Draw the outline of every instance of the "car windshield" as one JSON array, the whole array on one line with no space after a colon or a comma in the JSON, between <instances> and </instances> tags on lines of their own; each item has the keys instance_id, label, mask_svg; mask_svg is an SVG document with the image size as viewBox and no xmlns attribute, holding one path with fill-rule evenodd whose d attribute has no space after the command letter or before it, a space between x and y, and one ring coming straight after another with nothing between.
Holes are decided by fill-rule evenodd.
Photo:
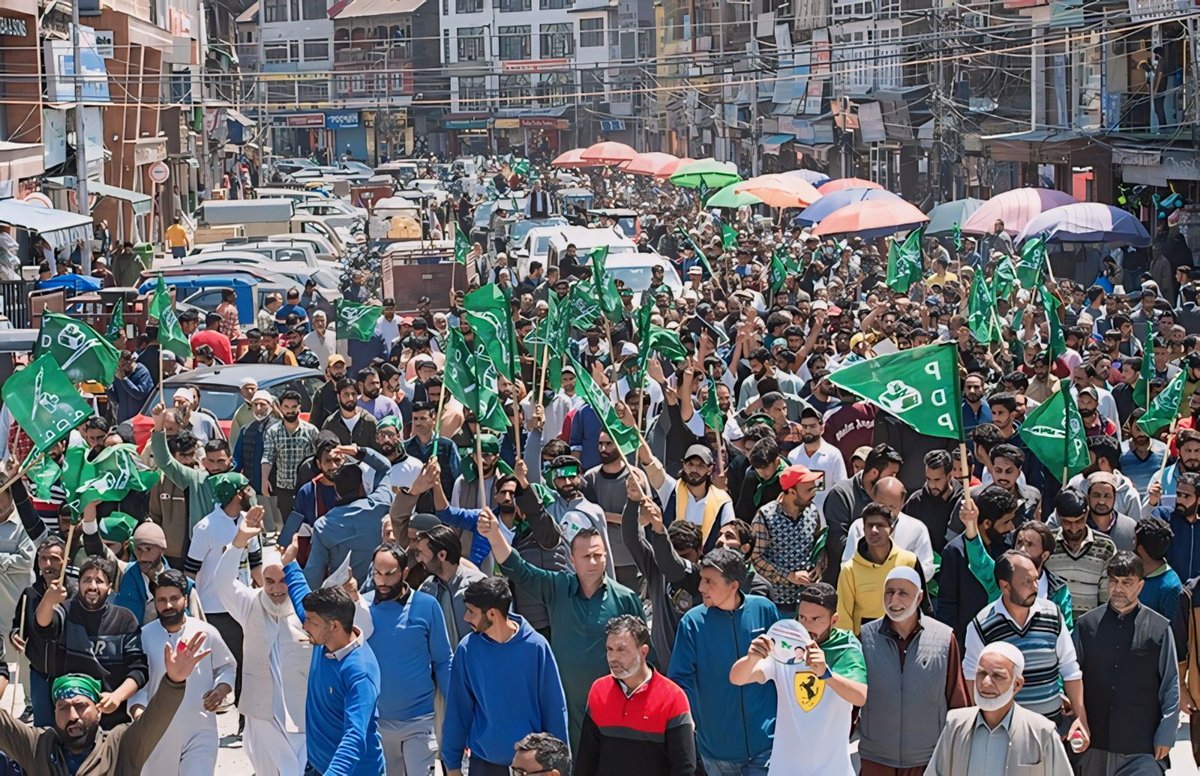
<instances>
[{"instance_id":1,"label":"car windshield","mask_svg":"<svg viewBox=\"0 0 1200 776\"><path fill-rule=\"evenodd\" d=\"M560 226L568 226L567 222L564 218L558 217L532 220L521 220L514 223L510 228L510 238L514 243L519 244L524 241L526 235L532 228Z\"/></svg>"},{"instance_id":2,"label":"car windshield","mask_svg":"<svg viewBox=\"0 0 1200 776\"><path fill-rule=\"evenodd\" d=\"M475 225L485 227L490 225L490 218L493 206L492 203L483 203L478 206L475 211Z\"/></svg>"},{"instance_id":3,"label":"car windshield","mask_svg":"<svg viewBox=\"0 0 1200 776\"><path fill-rule=\"evenodd\" d=\"M552 237L551 235L541 235L535 238L530 255L542 256L548 254L549 249Z\"/></svg>"},{"instance_id":4,"label":"car windshield","mask_svg":"<svg viewBox=\"0 0 1200 776\"><path fill-rule=\"evenodd\" d=\"M643 291L650 287L652 276L652 265L633 267L608 267L608 272L612 278L622 280L625 286L635 291ZM674 275L668 272L664 278L664 283L674 290L682 290L682 285Z\"/></svg>"}]
</instances>

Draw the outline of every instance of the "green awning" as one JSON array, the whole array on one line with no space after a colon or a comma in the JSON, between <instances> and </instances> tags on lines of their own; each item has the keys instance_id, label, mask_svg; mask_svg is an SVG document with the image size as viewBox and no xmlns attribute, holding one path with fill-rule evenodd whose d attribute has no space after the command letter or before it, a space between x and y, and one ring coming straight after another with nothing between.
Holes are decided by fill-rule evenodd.
<instances>
[{"instance_id":1,"label":"green awning","mask_svg":"<svg viewBox=\"0 0 1200 776\"><path fill-rule=\"evenodd\" d=\"M131 204L134 215L147 215L151 213L152 207L152 198L148 195L94 181L89 181L88 186L89 193L104 197L109 197L125 201Z\"/></svg>"}]
</instances>

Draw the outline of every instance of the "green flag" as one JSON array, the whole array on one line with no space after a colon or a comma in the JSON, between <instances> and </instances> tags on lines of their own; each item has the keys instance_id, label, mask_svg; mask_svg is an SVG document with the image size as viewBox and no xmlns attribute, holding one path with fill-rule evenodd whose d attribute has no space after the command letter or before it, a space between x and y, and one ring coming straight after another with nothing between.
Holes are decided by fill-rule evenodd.
<instances>
[{"instance_id":1,"label":"green flag","mask_svg":"<svg viewBox=\"0 0 1200 776\"><path fill-rule=\"evenodd\" d=\"M444 372L446 389L475 415L482 427L500 432L510 425L499 398L497 390L498 374L493 364L470 350L462 334L455 326L448 331Z\"/></svg>"},{"instance_id":2,"label":"green flag","mask_svg":"<svg viewBox=\"0 0 1200 776\"><path fill-rule=\"evenodd\" d=\"M84 457L72 456L67 459L68 469L74 465L79 467L77 471L71 470L70 476L64 476L64 484L68 481L73 486L68 492L67 503L75 514L81 513L83 507L92 502L118 502L131 492L147 492L161 480L161 472L145 467L140 460L135 446L131 444L121 444L104 448L90 461Z\"/></svg>"},{"instance_id":3,"label":"green flag","mask_svg":"<svg viewBox=\"0 0 1200 776\"><path fill-rule=\"evenodd\" d=\"M1055 478L1059 479L1065 484L1066 480L1089 466L1090 461L1083 424L1069 387L1065 385L1048 399L1030 412L1018 432L1022 441Z\"/></svg>"},{"instance_id":4,"label":"green flag","mask_svg":"<svg viewBox=\"0 0 1200 776\"><path fill-rule=\"evenodd\" d=\"M377 324L383 312L381 305L361 304L344 298L336 301L336 313L338 334L348 340L369 341L373 338Z\"/></svg>"},{"instance_id":5,"label":"green flag","mask_svg":"<svg viewBox=\"0 0 1200 776\"><path fill-rule=\"evenodd\" d=\"M648 364L652 352L658 352L672 362L687 359L687 352L677 334L667 329L651 324L649 330L648 336L642 336L637 357L634 379L630 382L632 386L644 386Z\"/></svg>"},{"instance_id":6,"label":"green flag","mask_svg":"<svg viewBox=\"0 0 1200 776\"><path fill-rule=\"evenodd\" d=\"M454 261L459 264L466 266L471 247L470 241L456 222L455 227L454 254Z\"/></svg>"},{"instance_id":7,"label":"green flag","mask_svg":"<svg viewBox=\"0 0 1200 776\"><path fill-rule=\"evenodd\" d=\"M739 238L737 230L733 226L723 223L721 227L723 249L729 250L737 247Z\"/></svg>"},{"instance_id":8,"label":"green flag","mask_svg":"<svg viewBox=\"0 0 1200 776\"><path fill-rule=\"evenodd\" d=\"M953 241L957 252L962 250L962 232L959 224L955 223L952 231Z\"/></svg>"},{"instance_id":9,"label":"green flag","mask_svg":"<svg viewBox=\"0 0 1200 776\"><path fill-rule=\"evenodd\" d=\"M516 354L509 350L509 341L505 328L505 319L500 319L494 311L466 311L464 315L474 335L473 340L476 353L480 353L494 364L498 372L510 380L514 379L515 371L512 365Z\"/></svg>"},{"instance_id":10,"label":"green flag","mask_svg":"<svg viewBox=\"0 0 1200 776\"><path fill-rule=\"evenodd\" d=\"M770 264L770 286L772 298L785 287L788 270L788 266L784 257L777 250L772 253Z\"/></svg>"},{"instance_id":11,"label":"green flag","mask_svg":"<svg viewBox=\"0 0 1200 776\"><path fill-rule=\"evenodd\" d=\"M62 469L50 456L42 456L38 462L26 470L26 476L33 485L34 497L42 501L49 501L52 497L51 487L62 477Z\"/></svg>"},{"instance_id":12,"label":"green flag","mask_svg":"<svg viewBox=\"0 0 1200 776\"><path fill-rule=\"evenodd\" d=\"M1023 289L1031 290L1038 286L1042 270L1046 263L1047 257L1045 235L1029 238L1022 244L1016 270L1017 278Z\"/></svg>"},{"instance_id":13,"label":"green flag","mask_svg":"<svg viewBox=\"0 0 1200 776\"><path fill-rule=\"evenodd\" d=\"M679 229L679 233L682 238L694 251L698 260L700 261L707 274L706 276L710 278L714 276L713 271L707 256L686 231Z\"/></svg>"},{"instance_id":14,"label":"green flag","mask_svg":"<svg viewBox=\"0 0 1200 776\"><path fill-rule=\"evenodd\" d=\"M709 376L707 396L700 410L700 414L704 421L706 426L713 429L718 435L723 434L726 422L724 414L720 408L717 393L717 383Z\"/></svg>"},{"instance_id":15,"label":"green flag","mask_svg":"<svg viewBox=\"0 0 1200 776\"><path fill-rule=\"evenodd\" d=\"M124 334L125 325L124 316L124 301L119 301L113 304L113 310L106 328L104 336L106 340L113 343L117 342Z\"/></svg>"},{"instance_id":16,"label":"green flag","mask_svg":"<svg viewBox=\"0 0 1200 776\"><path fill-rule=\"evenodd\" d=\"M1150 383L1156 375L1156 370L1153 353L1154 334L1152 326L1147 326L1143 349L1141 356L1142 360L1139 378L1134 388L1134 399L1137 405L1144 408L1148 408L1149 404Z\"/></svg>"},{"instance_id":17,"label":"green flag","mask_svg":"<svg viewBox=\"0 0 1200 776\"><path fill-rule=\"evenodd\" d=\"M968 304L968 325L971 332L978 342L987 345L1000 339L1000 333L995 312L995 301L982 272L976 272L973 277Z\"/></svg>"},{"instance_id":18,"label":"green flag","mask_svg":"<svg viewBox=\"0 0 1200 776\"><path fill-rule=\"evenodd\" d=\"M1186 379L1187 369L1179 371L1163 390L1150 402L1145 414L1137 421L1137 425L1149 435L1153 437L1159 430L1171 424L1178 416L1182 400Z\"/></svg>"},{"instance_id":19,"label":"green flag","mask_svg":"<svg viewBox=\"0 0 1200 776\"><path fill-rule=\"evenodd\" d=\"M563 330L564 325L568 330L570 325L561 320L559 299L556 294L550 294L547 299L549 309L546 318L535 326L533 331L526 336L525 343L533 355L538 369L544 364L546 368L546 384L556 391L561 390L562 355L569 339L569 331ZM538 390L541 386L531 386L531 390Z\"/></svg>"},{"instance_id":20,"label":"green flag","mask_svg":"<svg viewBox=\"0 0 1200 776\"><path fill-rule=\"evenodd\" d=\"M1040 297L1044 313L1047 318L1049 333L1049 353L1051 365L1055 359L1064 354L1067 350L1061 324L1058 313L1059 301L1045 286L1040 286Z\"/></svg>"},{"instance_id":21,"label":"green flag","mask_svg":"<svg viewBox=\"0 0 1200 776\"><path fill-rule=\"evenodd\" d=\"M900 244L893 240L889 247L886 283L888 287L900 293L907 293L911 286L922 282L924 274L922 243L924 232L923 228L912 231Z\"/></svg>"},{"instance_id":22,"label":"green flag","mask_svg":"<svg viewBox=\"0 0 1200 776\"><path fill-rule=\"evenodd\" d=\"M624 425L618 418L614 407L608 396L596 386L589 372L580 365L572 356L568 356L576 374L576 395L594 410L608 434L618 446L624 456L637 450L640 444L639 436L636 430Z\"/></svg>"},{"instance_id":23,"label":"green flag","mask_svg":"<svg viewBox=\"0 0 1200 776\"><path fill-rule=\"evenodd\" d=\"M36 359L25 368L9 377L0 391L4 404L18 424L33 440L35 453L45 452L93 414L92 406L79 392L51 355L47 354Z\"/></svg>"},{"instance_id":24,"label":"green flag","mask_svg":"<svg viewBox=\"0 0 1200 776\"><path fill-rule=\"evenodd\" d=\"M522 176L528 175L530 168L528 159L518 159L513 162L510 169L515 175Z\"/></svg>"},{"instance_id":25,"label":"green flag","mask_svg":"<svg viewBox=\"0 0 1200 776\"><path fill-rule=\"evenodd\" d=\"M595 297L589 285L581 282L577 282L572 285L564 303L560 303L560 331L569 332L571 328L588 329L602 313L600 303Z\"/></svg>"},{"instance_id":26,"label":"green flag","mask_svg":"<svg viewBox=\"0 0 1200 776\"><path fill-rule=\"evenodd\" d=\"M95 381L107 387L113 383L120 354L114 346L84 322L64 315L46 312L42 317L40 330L33 351L33 359L47 353L57 362L70 380L76 383Z\"/></svg>"},{"instance_id":27,"label":"green flag","mask_svg":"<svg viewBox=\"0 0 1200 776\"><path fill-rule=\"evenodd\" d=\"M1016 285L1017 279L1016 268L1010 256L1005 256L1000 260L995 269L993 278L995 296L996 300L1010 300Z\"/></svg>"},{"instance_id":28,"label":"green flag","mask_svg":"<svg viewBox=\"0 0 1200 776\"><path fill-rule=\"evenodd\" d=\"M614 281L607 272L606 261L609 250L609 246L601 246L592 251L591 255L592 263L592 283L595 296L605 316L610 322L618 323L624 318L624 307Z\"/></svg>"},{"instance_id":29,"label":"green flag","mask_svg":"<svg viewBox=\"0 0 1200 776\"><path fill-rule=\"evenodd\" d=\"M465 315L477 339L484 337L486 350L500 374L511 380L518 374L519 366L515 330L510 311L509 298L495 284L488 284L464 296Z\"/></svg>"},{"instance_id":30,"label":"green flag","mask_svg":"<svg viewBox=\"0 0 1200 776\"><path fill-rule=\"evenodd\" d=\"M958 369L957 346L954 342L944 342L879 356L838 369L828 375L829 381L860 396L888 412L919 432L931 436L962 440L962 404Z\"/></svg>"},{"instance_id":31,"label":"green flag","mask_svg":"<svg viewBox=\"0 0 1200 776\"><path fill-rule=\"evenodd\" d=\"M158 321L158 338L161 348L173 352L180 358L188 358L192 356L189 340L183 333L173 306L164 277L160 274L148 306L148 316Z\"/></svg>"}]
</instances>

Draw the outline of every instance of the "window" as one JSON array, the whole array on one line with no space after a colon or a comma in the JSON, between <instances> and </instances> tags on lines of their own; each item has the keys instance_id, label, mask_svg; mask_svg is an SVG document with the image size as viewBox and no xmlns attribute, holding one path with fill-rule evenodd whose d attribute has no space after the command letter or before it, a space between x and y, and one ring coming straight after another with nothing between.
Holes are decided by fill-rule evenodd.
<instances>
[{"instance_id":1,"label":"window","mask_svg":"<svg viewBox=\"0 0 1200 776\"><path fill-rule=\"evenodd\" d=\"M287 0L264 0L263 11L263 20L266 23L283 22L288 22L287 11Z\"/></svg>"},{"instance_id":2,"label":"window","mask_svg":"<svg viewBox=\"0 0 1200 776\"><path fill-rule=\"evenodd\" d=\"M519 100L528 99L532 96L531 82L529 74L514 74L512 75L501 75L500 80L500 95L502 99L502 107L524 107L518 103Z\"/></svg>"},{"instance_id":3,"label":"window","mask_svg":"<svg viewBox=\"0 0 1200 776\"><path fill-rule=\"evenodd\" d=\"M547 98L548 105L554 106L567 104L567 97L574 94L574 85L572 73L566 72L564 73L553 73L542 76L538 89L539 97Z\"/></svg>"},{"instance_id":4,"label":"window","mask_svg":"<svg viewBox=\"0 0 1200 776\"><path fill-rule=\"evenodd\" d=\"M459 109L463 111L472 111L484 109L486 102L486 78L482 76L476 77L458 77L458 95L460 104Z\"/></svg>"},{"instance_id":5,"label":"window","mask_svg":"<svg viewBox=\"0 0 1200 776\"><path fill-rule=\"evenodd\" d=\"M328 18L328 13L326 4L326 0L302 0L302 4L303 18L307 20L323 19Z\"/></svg>"},{"instance_id":6,"label":"window","mask_svg":"<svg viewBox=\"0 0 1200 776\"><path fill-rule=\"evenodd\" d=\"M520 25L518 26L502 26L498 28L499 36L499 59L504 60L526 60L531 58L531 25Z\"/></svg>"},{"instance_id":7,"label":"window","mask_svg":"<svg viewBox=\"0 0 1200 776\"><path fill-rule=\"evenodd\" d=\"M297 82L298 92L297 98L299 102L306 103L326 102L329 98L328 80L323 78L309 79Z\"/></svg>"},{"instance_id":8,"label":"window","mask_svg":"<svg viewBox=\"0 0 1200 776\"><path fill-rule=\"evenodd\" d=\"M495 6L502 12L531 11L531 0L494 0Z\"/></svg>"},{"instance_id":9,"label":"window","mask_svg":"<svg viewBox=\"0 0 1200 776\"><path fill-rule=\"evenodd\" d=\"M483 11L483 0L455 0L455 9L457 14L480 13Z\"/></svg>"},{"instance_id":10,"label":"window","mask_svg":"<svg viewBox=\"0 0 1200 776\"><path fill-rule=\"evenodd\" d=\"M289 41L288 45L289 47L289 62L300 62L300 41Z\"/></svg>"},{"instance_id":11,"label":"window","mask_svg":"<svg viewBox=\"0 0 1200 776\"><path fill-rule=\"evenodd\" d=\"M568 23L558 23L554 24L543 24L540 28L540 57L558 58L571 57L574 53L574 35L572 25Z\"/></svg>"},{"instance_id":12,"label":"window","mask_svg":"<svg viewBox=\"0 0 1200 776\"><path fill-rule=\"evenodd\" d=\"M565 9L571 6L573 4L568 0L540 0L539 5L540 8L546 10L558 10Z\"/></svg>"},{"instance_id":13,"label":"window","mask_svg":"<svg viewBox=\"0 0 1200 776\"><path fill-rule=\"evenodd\" d=\"M274 44L266 44L263 48L263 58L266 63L286 63L288 60L288 48L286 43L276 43Z\"/></svg>"},{"instance_id":14,"label":"window","mask_svg":"<svg viewBox=\"0 0 1200 776\"><path fill-rule=\"evenodd\" d=\"M585 19L580 19L579 32L580 30L579 41L580 47L595 47L604 45L604 18Z\"/></svg>"},{"instance_id":15,"label":"window","mask_svg":"<svg viewBox=\"0 0 1200 776\"><path fill-rule=\"evenodd\" d=\"M295 101L295 93L293 83L289 81L276 82L276 81L267 82L267 97L269 102L276 103L286 102L291 103Z\"/></svg>"},{"instance_id":16,"label":"window","mask_svg":"<svg viewBox=\"0 0 1200 776\"><path fill-rule=\"evenodd\" d=\"M603 101L605 94L605 72L597 68L589 68L580 71L581 80L580 87L581 96L585 99L593 99L597 101Z\"/></svg>"},{"instance_id":17,"label":"window","mask_svg":"<svg viewBox=\"0 0 1200 776\"><path fill-rule=\"evenodd\" d=\"M457 60L461 62L482 60L486 58L484 27L464 27L457 30Z\"/></svg>"},{"instance_id":18,"label":"window","mask_svg":"<svg viewBox=\"0 0 1200 776\"><path fill-rule=\"evenodd\" d=\"M329 59L329 44L327 40L317 39L305 40L303 43L305 61L320 61Z\"/></svg>"},{"instance_id":19,"label":"window","mask_svg":"<svg viewBox=\"0 0 1200 776\"><path fill-rule=\"evenodd\" d=\"M301 19L301 15L300 10L301 0L290 0L290 20L297 21Z\"/></svg>"},{"instance_id":20,"label":"window","mask_svg":"<svg viewBox=\"0 0 1200 776\"><path fill-rule=\"evenodd\" d=\"M446 28L443 32L443 62L447 63L451 61L450 31Z\"/></svg>"}]
</instances>

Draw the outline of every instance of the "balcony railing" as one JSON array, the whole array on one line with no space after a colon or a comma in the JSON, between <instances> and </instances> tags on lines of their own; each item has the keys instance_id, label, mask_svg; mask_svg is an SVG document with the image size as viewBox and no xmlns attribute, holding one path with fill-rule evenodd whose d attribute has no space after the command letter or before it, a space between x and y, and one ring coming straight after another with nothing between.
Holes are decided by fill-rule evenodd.
<instances>
[{"instance_id":1,"label":"balcony railing","mask_svg":"<svg viewBox=\"0 0 1200 776\"><path fill-rule=\"evenodd\" d=\"M335 45L334 65L353 65L389 63L393 64L411 59L410 45L406 43L398 43L386 48L375 48L367 49L348 46L340 42Z\"/></svg>"}]
</instances>

